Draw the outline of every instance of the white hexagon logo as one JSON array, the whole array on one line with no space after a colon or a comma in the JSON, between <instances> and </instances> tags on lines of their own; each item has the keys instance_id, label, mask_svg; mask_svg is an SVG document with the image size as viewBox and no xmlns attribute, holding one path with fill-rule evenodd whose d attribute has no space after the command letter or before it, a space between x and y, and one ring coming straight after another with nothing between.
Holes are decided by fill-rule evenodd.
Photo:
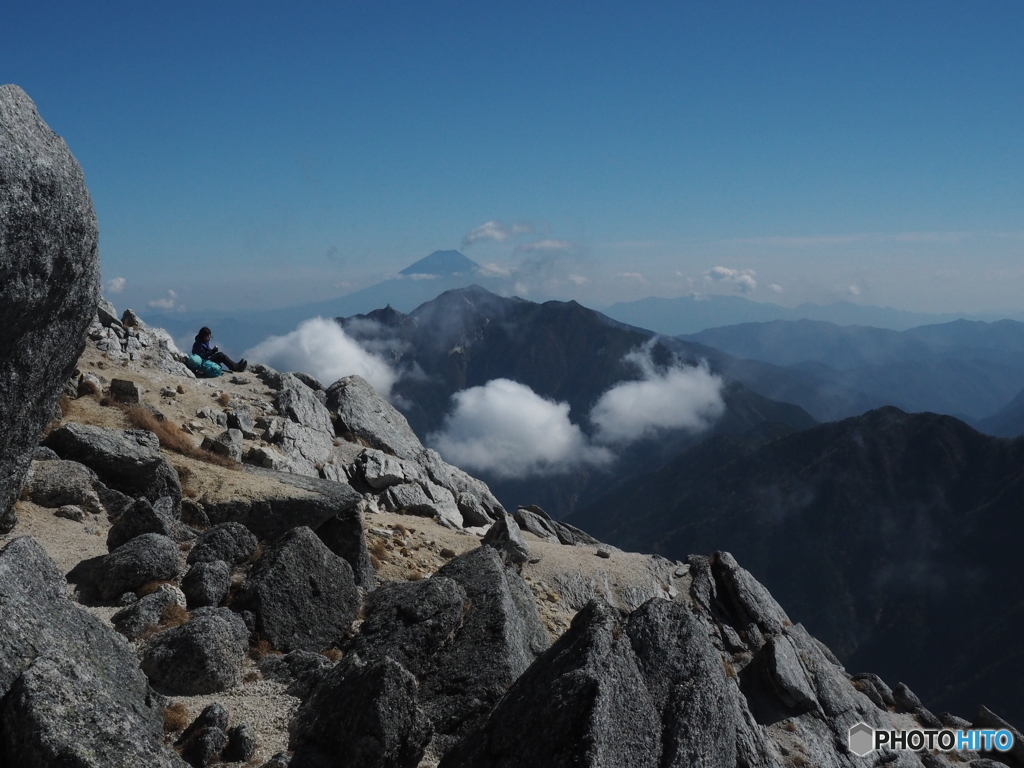
<instances>
[{"instance_id":1,"label":"white hexagon logo","mask_svg":"<svg viewBox=\"0 0 1024 768\"><path fill-rule=\"evenodd\" d=\"M858 722L849 729L848 738L849 749L854 754L862 757L870 753L873 749L874 737L873 739L874 729L862 722Z\"/></svg>"}]
</instances>

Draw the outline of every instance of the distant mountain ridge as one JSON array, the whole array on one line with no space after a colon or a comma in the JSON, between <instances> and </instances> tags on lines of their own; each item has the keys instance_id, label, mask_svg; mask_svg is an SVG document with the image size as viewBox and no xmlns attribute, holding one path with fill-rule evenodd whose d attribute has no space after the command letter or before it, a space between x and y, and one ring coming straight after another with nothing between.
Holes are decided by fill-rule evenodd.
<instances>
[{"instance_id":1,"label":"distant mountain ridge","mask_svg":"<svg viewBox=\"0 0 1024 768\"><path fill-rule=\"evenodd\" d=\"M933 314L912 312L891 308L840 302L825 306L806 303L792 309L768 302L756 302L739 296L695 294L676 298L649 297L635 301L615 303L604 310L605 314L617 320L672 336L698 333L706 329L745 323L806 319L830 322L840 325L860 325L901 331L917 326L949 322L959 319L971 319L992 321L1002 319L1006 315L971 315L964 313L947 313ZM1024 313L1017 313L1011 318L1024 320Z\"/></svg>"},{"instance_id":2,"label":"distant mountain ridge","mask_svg":"<svg viewBox=\"0 0 1024 768\"><path fill-rule=\"evenodd\" d=\"M843 413L841 407L834 415L847 417L881 405L894 405L911 412L930 411L958 416L987 429L985 419L1006 406L1024 387L1024 323L1006 319L991 323L963 320L900 331L806 320L777 320L765 323L748 323L711 329L682 337L711 347L743 360L769 363L821 383L863 395L848 400L852 410ZM820 419L831 420L813 404L759 388L758 383L740 374L738 378L767 396L802 405Z\"/></svg>"},{"instance_id":3,"label":"distant mountain ridge","mask_svg":"<svg viewBox=\"0 0 1024 768\"><path fill-rule=\"evenodd\" d=\"M406 315L390 308L338 320L349 335L369 348L386 350L390 364L401 370L417 370L419 374L402 378L393 386L393 396L404 403L404 414L420 438L441 428L455 392L503 377L526 385L542 397L570 403L572 421L588 431L587 413L602 394L618 382L637 379L637 371L622 361L626 354L650 341L650 332L627 327L573 301L536 303L522 299L500 297L478 286L448 291ZM501 499L509 504L537 502L557 516L571 510L579 498L588 498L622 477L667 459L704 438L680 431L642 442L626 452L610 475L599 470L580 470L558 480L536 479L508 481L482 474ZM800 407L773 401L754 392L735 380L723 391L727 409L713 430L741 433L764 422L779 422L798 429L813 425L816 421ZM704 347L665 337L656 343L652 354L663 362L676 355L693 365L706 357Z\"/></svg>"}]
</instances>

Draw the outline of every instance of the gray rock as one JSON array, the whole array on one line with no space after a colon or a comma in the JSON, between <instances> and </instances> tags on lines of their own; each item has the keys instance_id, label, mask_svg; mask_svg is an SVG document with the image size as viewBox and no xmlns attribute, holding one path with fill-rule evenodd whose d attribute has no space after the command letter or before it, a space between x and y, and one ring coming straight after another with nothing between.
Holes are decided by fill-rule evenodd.
<instances>
[{"instance_id":1,"label":"gray rock","mask_svg":"<svg viewBox=\"0 0 1024 768\"><path fill-rule=\"evenodd\" d=\"M506 563L520 565L526 563L531 557L530 551L515 520L506 513L488 530L482 541L482 545L491 547L498 551Z\"/></svg>"},{"instance_id":2,"label":"gray rock","mask_svg":"<svg viewBox=\"0 0 1024 768\"><path fill-rule=\"evenodd\" d=\"M431 498L420 484L415 482L410 482L390 487L383 496L389 510L399 513L433 517L438 515L438 504Z\"/></svg>"},{"instance_id":3,"label":"gray rock","mask_svg":"<svg viewBox=\"0 0 1024 768\"><path fill-rule=\"evenodd\" d=\"M85 511L80 507L73 505L66 505L57 509L54 513L54 516L78 522L84 522L86 515Z\"/></svg>"},{"instance_id":4,"label":"gray rock","mask_svg":"<svg viewBox=\"0 0 1024 768\"><path fill-rule=\"evenodd\" d=\"M311 375L303 372L295 371L290 374L300 381L308 387L314 392L325 391L325 389L318 379Z\"/></svg>"},{"instance_id":5,"label":"gray rock","mask_svg":"<svg viewBox=\"0 0 1024 768\"><path fill-rule=\"evenodd\" d=\"M485 723L445 756L438 768L449 768L491 765L528 765L534 768L581 766L628 766L638 768L659 766L661 749L658 725L661 721L656 702L647 689L643 673L624 628L623 616L616 610L595 602L576 615L569 630L535 663L524 672L488 716Z\"/></svg>"},{"instance_id":6,"label":"gray rock","mask_svg":"<svg viewBox=\"0 0 1024 768\"><path fill-rule=\"evenodd\" d=\"M110 488L103 483L97 480L93 485L103 507L107 511L108 518L115 519L133 504L135 500L132 497Z\"/></svg>"},{"instance_id":7,"label":"gray rock","mask_svg":"<svg viewBox=\"0 0 1024 768\"><path fill-rule=\"evenodd\" d=\"M46 461L59 460L59 456L52 450L43 446L37 446L32 455L32 461Z\"/></svg>"},{"instance_id":8,"label":"gray rock","mask_svg":"<svg viewBox=\"0 0 1024 768\"><path fill-rule=\"evenodd\" d=\"M102 391L102 381L96 376L89 373L83 373L78 383L76 394L79 397L94 395L99 395Z\"/></svg>"},{"instance_id":9,"label":"gray rock","mask_svg":"<svg viewBox=\"0 0 1024 768\"><path fill-rule=\"evenodd\" d=\"M288 768L291 764L291 758L288 752L280 752L275 754L272 758L262 765L260 768Z\"/></svg>"},{"instance_id":10,"label":"gray rock","mask_svg":"<svg viewBox=\"0 0 1024 768\"><path fill-rule=\"evenodd\" d=\"M69 504L79 506L94 514L105 512L94 486L98 478L92 470L82 464L72 461L50 460L43 462L39 462L33 465L31 478L27 490L29 500L38 505L50 508L57 508Z\"/></svg>"},{"instance_id":11,"label":"gray rock","mask_svg":"<svg viewBox=\"0 0 1024 768\"><path fill-rule=\"evenodd\" d=\"M120 318L113 304L104 297L100 296L96 310L98 322L104 327L109 327L113 326L122 327Z\"/></svg>"},{"instance_id":12,"label":"gray rock","mask_svg":"<svg viewBox=\"0 0 1024 768\"><path fill-rule=\"evenodd\" d=\"M274 399L274 405L278 412L293 422L323 433L333 436L334 429L330 413L315 396L311 389L291 374L282 374L281 387Z\"/></svg>"},{"instance_id":13,"label":"gray rock","mask_svg":"<svg viewBox=\"0 0 1024 768\"><path fill-rule=\"evenodd\" d=\"M356 766L363 768L416 768L431 736L430 722L418 705L416 679L393 660L386 658L363 663L353 655L347 657L329 673L325 681L299 709L291 724L289 747L295 751L290 766L297 768L321 765Z\"/></svg>"},{"instance_id":14,"label":"gray rock","mask_svg":"<svg viewBox=\"0 0 1024 768\"><path fill-rule=\"evenodd\" d=\"M375 490L383 490L392 486L419 480L426 479L425 474L415 462L398 458L377 449L367 449L356 459L356 470L369 486Z\"/></svg>"},{"instance_id":15,"label":"gray rock","mask_svg":"<svg viewBox=\"0 0 1024 768\"><path fill-rule=\"evenodd\" d=\"M337 380L327 390L327 408L339 416L338 432L355 440L362 439L372 446L404 459L416 459L423 450L423 446L412 430L404 416L400 413L375 391L366 380L359 376L354 375Z\"/></svg>"},{"instance_id":16,"label":"gray rock","mask_svg":"<svg viewBox=\"0 0 1024 768\"><path fill-rule=\"evenodd\" d=\"M736 764L736 723L733 710L729 705L729 684L721 658L709 639L707 629L688 608L665 600L655 599L647 602L631 614L625 629L643 675L648 693L661 716L661 755L659 766L669 767L700 766L707 768L733 768Z\"/></svg>"},{"instance_id":17,"label":"gray rock","mask_svg":"<svg viewBox=\"0 0 1024 768\"><path fill-rule=\"evenodd\" d=\"M230 588L231 576L230 566L223 560L194 562L183 579L181 588L187 600L187 605L191 608L219 606L227 595Z\"/></svg>"},{"instance_id":18,"label":"gray rock","mask_svg":"<svg viewBox=\"0 0 1024 768\"><path fill-rule=\"evenodd\" d=\"M326 521L316 529L316 534L333 553L341 557L350 565L356 585L365 590L372 590L376 585L376 578L366 544L362 513L357 507L342 512Z\"/></svg>"},{"instance_id":19,"label":"gray rock","mask_svg":"<svg viewBox=\"0 0 1024 768\"><path fill-rule=\"evenodd\" d=\"M201 445L203 449L230 459L241 464L243 448L243 435L241 430L230 428L214 437L205 437Z\"/></svg>"},{"instance_id":20,"label":"gray rock","mask_svg":"<svg viewBox=\"0 0 1024 768\"><path fill-rule=\"evenodd\" d=\"M228 427L228 417L227 412L208 406L198 410L196 414L197 418L206 419L221 427Z\"/></svg>"},{"instance_id":21,"label":"gray rock","mask_svg":"<svg viewBox=\"0 0 1024 768\"><path fill-rule=\"evenodd\" d=\"M556 521L552 521L559 540L563 545L570 546L580 546L597 545L601 543L598 540L581 530L566 523Z\"/></svg>"},{"instance_id":22,"label":"gray rock","mask_svg":"<svg viewBox=\"0 0 1024 768\"><path fill-rule=\"evenodd\" d=\"M468 525L489 525L491 521L496 521L505 510L484 482L472 477L462 470L444 461L436 451L428 448L418 455L417 460L420 466L427 474L431 481L449 490L459 500L459 505ZM478 519L481 512L488 518L488 522L483 522Z\"/></svg>"},{"instance_id":23,"label":"gray rock","mask_svg":"<svg viewBox=\"0 0 1024 768\"><path fill-rule=\"evenodd\" d=\"M215 726L211 726L200 729L183 749L181 753L184 760L194 768L205 768L220 760L222 752L226 747L230 738L223 730Z\"/></svg>"},{"instance_id":24,"label":"gray rock","mask_svg":"<svg viewBox=\"0 0 1024 768\"><path fill-rule=\"evenodd\" d=\"M477 725L508 688L550 644L528 586L516 571L504 565L496 551L488 547L481 547L448 561L432 578L444 577L455 582L466 592L468 605L457 633L432 659L429 671L421 677L421 698L443 745L448 744Z\"/></svg>"},{"instance_id":25,"label":"gray rock","mask_svg":"<svg viewBox=\"0 0 1024 768\"><path fill-rule=\"evenodd\" d=\"M239 682L242 662L248 647L249 632L241 618L227 608L200 608L193 611L187 624L161 632L150 639L141 652L141 668L154 684L172 693L187 695L216 693L231 688Z\"/></svg>"},{"instance_id":26,"label":"gray rock","mask_svg":"<svg viewBox=\"0 0 1024 768\"><path fill-rule=\"evenodd\" d=\"M15 84L0 86L0 328L0 382L0 478L0 534L12 529L16 520L13 508L36 445L85 346L85 332L95 314L99 296L98 227L81 169L62 139L44 123L31 99Z\"/></svg>"},{"instance_id":27,"label":"gray rock","mask_svg":"<svg viewBox=\"0 0 1024 768\"><path fill-rule=\"evenodd\" d=\"M154 501L166 496L174 499L176 505L180 505L181 488L177 473L159 452L159 441L154 433L143 430L118 430L71 423L56 429L43 442L63 458L80 462L95 471L104 484L127 495L137 497L142 496Z\"/></svg>"},{"instance_id":28,"label":"gray rock","mask_svg":"<svg viewBox=\"0 0 1024 768\"><path fill-rule=\"evenodd\" d=\"M111 398L116 401L132 405L137 405L141 403L143 390L135 381L114 378L111 381L109 389Z\"/></svg>"},{"instance_id":29,"label":"gray rock","mask_svg":"<svg viewBox=\"0 0 1024 768\"><path fill-rule=\"evenodd\" d=\"M561 543L552 520L538 507L519 507L514 516L516 522L522 531L527 531L544 540L554 543Z\"/></svg>"},{"instance_id":30,"label":"gray rock","mask_svg":"<svg viewBox=\"0 0 1024 768\"><path fill-rule=\"evenodd\" d=\"M188 564L221 560L231 565L239 565L248 560L257 548L258 540L248 528L238 522L226 522L214 526L200 535L187 558Z\"/></svg>"},{"instance_id":31,"label":"gray rock","mask_svg":"<svg viewBox=\"0 0 1024 768\"><path fill-rule=\"evenodd\" d=\"M239 606L254 612L258 629L274 647L280 650L322 650L342 642L359 608L360 601L349 564L326 547L311 529L303 526L286 533L267 547L263 555L253 568L243 590L236 599Z\"/></svg>"},{"instance_id":32,"label":"gray rock","mask_svg":"<svg viewBox=\"0 0 1024 768\"><path fill-rule=\"evenodd\" d=\"M443 576L436 575L428 579L412 582L390 582L384 584L368 597L364 609L364 619L348 650L366 659L380 657L392 658L418 678L428 674L434 664L434 657L445 649L461 626L467 609L467 597L465 589L457 582Z\"/></svg>"},{"instance_id":33,"label":"gray rock","mask_svg":"<svg viewBox=\"0 0 1024 768\"><path fill-rule=\"evenodd\" d=\"M331 518L355 508L362 500L362 496L348 484L247 466L245 472L303 490L302 494L289 493L279 496L268 495L253 501L237 498L221 504L205 504L205 511L212 523L236 521L246 526L261 539L273 539L293 528L305 525L315 530Z\"/></svg>"},{"instance_id":34,"label":"gray rock","mask_svg":"<svg viewBox=\"0 0 1024 768\"><path fill-rule=\"evenodd\" d=\"M181 591L170 585L161 585L156 591L137 600L111 617L111 622L118 631L130 640L135 640L148 631L160 625L165 611L174 605L184 608L185 602Z\"/></svg>"},{"instance_id":35,"label":"gray rock","mask_svg":"<svg viewBox=\"0 0 1024 768\"><path fill-rule=\"evenodd\" d=\"M138 499L118 517L108 532L107 541L108 551L113 551L131 539L146 533L155 533L170 537L174 531L176 520L174 515L173 500L166 498L160 500L154 505L144 498Z\"/></svg>"},{"instance_id":36,"label":"gray rock","mask_svg":"<svg viewBox=\"0 0 1024 768\"><path fill-rule=\"evenodd\" d=\"M72 766L84 768L131 768L142 765L157 768L177 768L184 765L177 756L162 746L151 723L124 705L122 692L116 691L84 661L59 650L51 650L35 660L16 682L2 704L0 734L7 765L16 765L20 768L48 768L52 766Z\"/></svg>"},{"instance_id":37,"label":"gray rock","mask_svg":"<svg viewBox=\"0 0 1024 768\"><path fill-rule=\"evenodd\" d=\"M241 432L243 438L252 440L257 438L256 428L255 423L248 409L239 408L227 414L227 422L229 429L235 429Z\"/></svg>"},{"instance_id":38,"label":"gray rock","mask_svg":"<svg viewBox=\"0 0 1024 768\"><path fill-rule=\"evenodd\" d=\"M268 654L259 661L258 667L264 679L288 685L287 693L305 700L320 682L325 673L334 666L327 658L318 653L300 650L296 650L285 654Z\"/></svg>"},{"instance_id":39,"label":"gray rock","mask_svg":"<svg viewBox=\"0 0 1024 768\"><path fill-rule=\"evenodd\" d=\"M184 759L191 765L196 767L209 765L220 756L228 741L227 733L229 717L228 712L219 704L215 703L207 706L183 732L176 743Z\"/></svg>"},{"instance_id":40,"label":"gray rock","mask_svg":"<svg viewBox=\"0 0 1024 768\"><path fill-rule=\"evenodd\" d=\"M115 631L65 597L67 585L59 569L32 537L20 537L10 542L0 553L0 697L3 701L0 721L0 753L6 764L39 768L56 765L127 768L131 766L181 766L177 757L162 747L161 713L149 693L148 683L138 667L134 652Z\"/></svg>"},{"instance_id":41,"label":"gray rock","mask_svg":"<svg viewBox=\"0 0 1024 768\"><path fill-rule=\"evenodd\" d=\"M241 723L228 731L228 742L222 753L222 759L227 762L247 762L252 759L255 754L258 745L255 730L246 723Z\"/></svg>"},{"instance_id":42,"label":"gray rock","mask_svg":"<svg viewBox=\"0 0 1024 768\"><path fill-rule=\"evenodd\" d=\"M784 634L770 637L764 648L768 672L777 691L785 706L798 711L807 711L816 709L818 705L813 687L791 641Z\"/></svg>"},{"instance_id":43,"label":"gray rock","mask_svg":"<svg viewBox=\"0 0 1024 768\"><path fill-rule=\"evenodd\" d=\"M1002 763L1008 758L1018 765L1024 765L1024 735L1016 728L999 716L984 706L980 706L971 726L972 729L1006 730L1010 732L1013 737L1013 746L1006 752L997 752L993 754L1000 756Z\"/></svg>"},{"instance_id":44,"label":"gray rock","mask_svg":"<svg viewBox=\"0 0 1024 768\"><path fill-rule=\"evenodd\" d=\"M132 309L126 308L121 318L121 325L126 328L134 328L145 329L146 327L145 323L137 315Z\"/></svg>"},{"instance_id":45,"label":"gray rock","mask_svg":"<svg viewBox=\"0 0 1024 768\"><path fill-rule=\"evenodd\" d=\"M179 550L177 544L168 537L154 533L146 533L130 540L103 558L96 566L93 573L93 582L101 597L106 600L114 600L126 591L134 591L152 581L170 580L176 577L179 571Z\"/></svg>"},{"instance_id":46,"label":"gray rock","mask_svg":"<svg viewBox=\"0 0 1024 768\"><path fill-rule=\"evenodd\" d=\"M923 706L920 700L904 683L900 682L892 689L893 699L897 707L904 711L912 711Z\"/></svg>"},{"instance_id":47,"label":"gray rock","mask_svg":"<svg viewBox=\"0 0 1024 768\"><path fill-rule=\"evenodd\" d=\"M712 574L724 591L720 596L726 603L731 612L736 628L750 632L752 627L756 628L758 636L768 633L777 634L782 632L783 627L791 624L789 618L764 586L759 583L750 573L740 567L733 556L726 552L717 552L712 556L711 565Z\"/></svg>"}]
</instances>

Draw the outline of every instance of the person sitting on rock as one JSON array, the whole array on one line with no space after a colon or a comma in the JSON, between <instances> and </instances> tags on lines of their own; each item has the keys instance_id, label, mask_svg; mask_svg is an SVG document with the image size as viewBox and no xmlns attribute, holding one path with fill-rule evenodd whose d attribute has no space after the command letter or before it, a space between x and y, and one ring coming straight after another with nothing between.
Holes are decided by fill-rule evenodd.
<instances>
[{"instance_id":1,"label":"person sitting on rock","mask_svg":"<svg viewBox=\"0 0 1024 768\"><path fill-rule=\"evenodd\" d=\"M231 371L238 372L246 371L247 361L243 358L236 364L216 346L211 347L212 331L207 327L202 327L196 336L191 352L204 360L208 360L228 367Z\"/></svg>"}]
</instances>

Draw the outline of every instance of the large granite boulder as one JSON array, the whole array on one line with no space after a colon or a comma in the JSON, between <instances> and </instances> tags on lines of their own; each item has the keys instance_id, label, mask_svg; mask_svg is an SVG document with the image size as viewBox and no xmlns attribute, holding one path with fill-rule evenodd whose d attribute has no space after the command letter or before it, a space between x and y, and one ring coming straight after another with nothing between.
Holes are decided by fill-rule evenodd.
<instances>
[{"instance_id":1,"label":"large granite boulder","mask_svg":"<svg viewBox=\"0 0 1024 768\"><path fill-rule=\"evenodd\" d=\"M182 494L179 478L175 470L159 451L159 439L154 433L139 429L123 430L71 423L54 430L46 438L43 443L64 459L76 461L92 469L107 486L133 497L144 497L154 502L163 497L174 498L175 512L179 508Z\"/></svg>"},{"instance_id":2,"label":"large granite boulder","mask_svg":"<svg viewBox=\"0 0 1024 768\"><path fill-rule=\"evenodd\" d=\"M362 439L372 446L404 459L415 459L424 449L403 415L378 394L366 380L355 374L334 382L327 390L327 407L338 415L338 431L353 439Z\"/></svg>"},{"instance_id":3,"label":"large granite boulder","mask_svg":"<svg viewBox=\"0 0 1024 768\"><path fill-rule=\"evenodd\" d=\"M230 609L207 607L194 610L187 623L159 633L150 639L142 651L141 667L155 685L174 693L188 695L213 693L231 688L240 681L242 663L248 647L249 633L242 619Z\"/></svg>"},{"instance_id":4,"label":"large granite boulder","mask_svg":"<svg viewBox=\"0 0 1024 768\"><path fill-rule=\"evenodd\" d=\"M330 551L311 529L303 526L288 532L268 546L262 556L253 567L245 586L236 600L239 606L250 610L256 615L256 627L274 647L282 651L300 650L319 651L342 642L359 608L360 601L352 570L347 561Z\"/></svg>"},{"instance_id":5,"label":"large granite boulder","mask_svg":"<svg viewBox=\"0 0 1024 768\"><path fill-rule=\"evenodd\" d=\"M140 766L184 767L179 758L163 747L161 713L131 647L116 632L65 597L67 583L57 567L33 538L15 538L0 553L0 681L0 764L36 768L56 765L89 768Z\"/></svg>"},{"instance_id":6,"label":"large granite boulder","mask_svg":"<svg viewBox=\"0 0 1024 768\"><path fill-rule=\"evenodd\" d=\"M38 440L85 345L85 331L96 311L99 294L98 226L81 168L62 139L45 124L32 100L15 84L0 86L0 532L10 531L15 521L13 508Z\"/></svg>"}]
</instances>

